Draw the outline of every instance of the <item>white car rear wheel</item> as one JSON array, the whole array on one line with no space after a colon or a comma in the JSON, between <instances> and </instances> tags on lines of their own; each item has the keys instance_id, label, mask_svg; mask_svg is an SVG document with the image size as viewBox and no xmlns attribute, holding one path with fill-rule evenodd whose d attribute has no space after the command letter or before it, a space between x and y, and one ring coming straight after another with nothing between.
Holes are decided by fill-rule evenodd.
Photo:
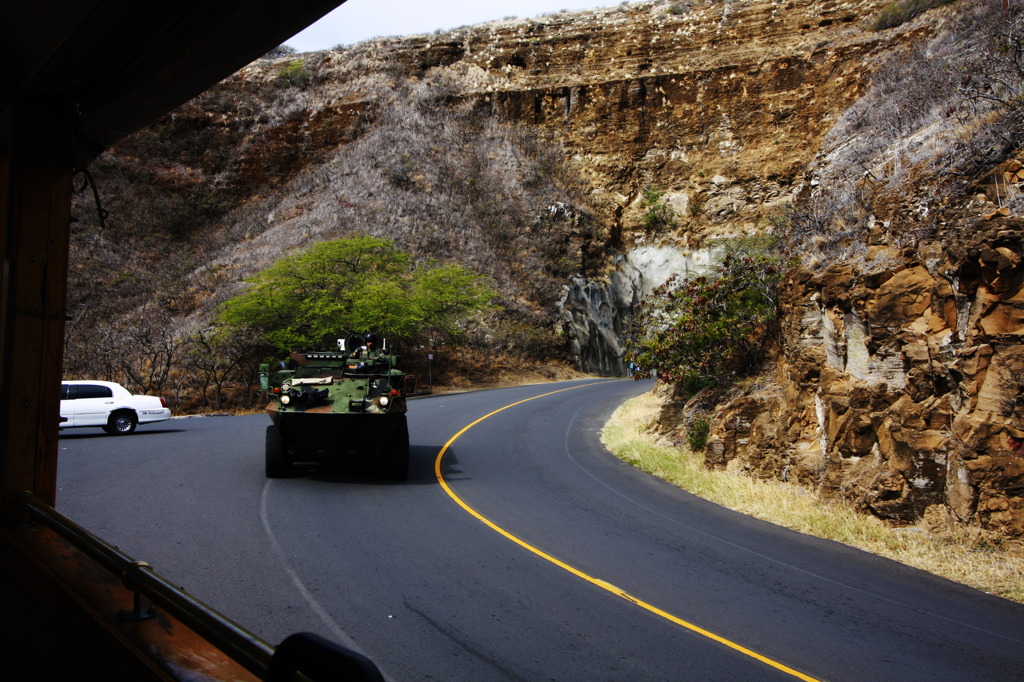
<instances>
[{"instance_id":1,"label":"white car rear wheel","mask_svg":"<svg viewBox=\"0 0 1024 682\"><path fill-rule=\"evenodd\" d=\"M103 429L108 433L112 435L120 435L131 434L136 428L138 421L137 415L129 411L114 412L109 418L108 423Z\"/></svg>"}]
</instances>

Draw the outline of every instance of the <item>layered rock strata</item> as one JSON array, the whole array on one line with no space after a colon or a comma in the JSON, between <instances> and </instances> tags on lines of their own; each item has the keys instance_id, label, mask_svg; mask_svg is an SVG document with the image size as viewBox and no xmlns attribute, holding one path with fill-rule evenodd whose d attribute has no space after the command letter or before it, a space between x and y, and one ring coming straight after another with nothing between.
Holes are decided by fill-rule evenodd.
<instances>
[{"instance_id":1,"label":"layered rock strata","mask_svg":"<svg viewBox=\"0 0 1024 682\"><path fill-rule=\"evenodd\" d=\"M948 515L1012 537L1024 533L1024 344L1020 343L1024 327L1024 224L1019 219L993 224L977 219L971 239L963 243L937 241L901 251L884 245L871 246L875 267L861 271L841 262L816 273L802 268L791 274L784 297L784 349L776 365L775 386L735 399L716 417L707 455L710 465L749 471L755 475L795 481L830 498L847 500L882 518L905 523Z\"/></svg>"}]
</instances>

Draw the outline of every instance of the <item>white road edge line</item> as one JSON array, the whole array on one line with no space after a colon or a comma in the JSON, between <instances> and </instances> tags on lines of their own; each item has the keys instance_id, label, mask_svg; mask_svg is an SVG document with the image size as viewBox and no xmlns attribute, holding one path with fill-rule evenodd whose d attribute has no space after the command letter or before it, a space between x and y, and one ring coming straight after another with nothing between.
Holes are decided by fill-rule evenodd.
<instances>
[{"instance_id":1,"label":"white road edge line","mask_svg":"<svg viewBox=\"0 0 1024 682\"><path fill-rule=\"evenodd\" d=\"M260 503L260 518L265 532L270 542L272 550L284 567L292 583L316 614L326 626L338 643L357 652L365 654L337 623L306 587L291 566L286 555L277 540L271 528L267 512L267 498L271 482L267 480L262 488Z\"/></svg>"}]
</instances>

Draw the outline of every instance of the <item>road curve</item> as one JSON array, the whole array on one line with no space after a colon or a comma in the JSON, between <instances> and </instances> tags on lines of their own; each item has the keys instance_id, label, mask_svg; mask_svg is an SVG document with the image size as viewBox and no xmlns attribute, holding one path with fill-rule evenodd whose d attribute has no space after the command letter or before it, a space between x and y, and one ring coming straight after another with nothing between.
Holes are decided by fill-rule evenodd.
<instances>
[{"instance_id":1,"label":"road curve","mask_svg":"<svg viewBox=\"0 0 1024 682\"><path fill-rule=\"evenodd\" d=\"M650 383L592 380L433 397L411 402L412 476L406 484L384 482L357 467L269 481L262 474L263 416L174 420L165 428L143 427L133 437L99 437L90 430L62 434L57 508L274 644L296 630L309 630L355 647L372 657L390 679L721 680L964 680L1021 679L1024 645L1024 607L837 544L811 538L725 510L635 470L610 456L599 444L599 429L614 407Z\"/></svg>"}]
</instances>

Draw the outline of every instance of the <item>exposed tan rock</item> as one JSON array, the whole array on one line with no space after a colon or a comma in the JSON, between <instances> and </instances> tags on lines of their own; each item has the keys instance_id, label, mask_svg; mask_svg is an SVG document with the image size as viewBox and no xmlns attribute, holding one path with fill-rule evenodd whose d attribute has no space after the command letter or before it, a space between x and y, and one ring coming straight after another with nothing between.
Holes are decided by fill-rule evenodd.
<instances>
[{"instance_id":1,"label":"exposed tan rock","mask_svg":"<svg viewBox=\"0 0 1024 682\"><path fill-rule=\"evenodd\" d=\"M996 234L978 229L972 242L946 249L941 260L909 259L894 271L857 273L847 265L836 265L817 275L798 271L791 276L785 298L785 345L776 375L786 390L763 400L751 395L733 401L714 419L708 463L716 467L737 466L764 476L795 479L827 496L846 499L875 515L902 523L922 520L929 509L946 508L955 518L1012 536L1024 535L1024 350L1020 309L1024 226L1015 223ZM756 433L759 422L789 414L786 437Z\"/></svg>"},{"instance_id":2,"label":"exposed tan rock","mask_svg":"<svg viewBox=\"0 0 1024 682\"><path fill-rule=\"evenodd\" d=\"M305 57L319 84L292 103L294 115L265 130L243 165L243 185L252 187L315 162L323 152L350 141L359 115L392 74L449 82L459 97L475 98L482 110L551 129L569 150L596 190L615 201L609 216L631 241L642 233L641 187L654 183L669 193L683 223L700 222L700 234L734 233L739 225L752 225L764 213L791 200L799 190L803 172L838 114L862 93L875 55L893 47L902 37L865 30L865 24L887 0L850 0L843 2L748 0L741 2L691 0L688 12L670 12L670 2L630 3L598 10L484 24L434 35L374 40L344 49ZM223 87L243 87L277 78L277 67L262 59L243 70Z\"/></svg>"}]
</instances>

